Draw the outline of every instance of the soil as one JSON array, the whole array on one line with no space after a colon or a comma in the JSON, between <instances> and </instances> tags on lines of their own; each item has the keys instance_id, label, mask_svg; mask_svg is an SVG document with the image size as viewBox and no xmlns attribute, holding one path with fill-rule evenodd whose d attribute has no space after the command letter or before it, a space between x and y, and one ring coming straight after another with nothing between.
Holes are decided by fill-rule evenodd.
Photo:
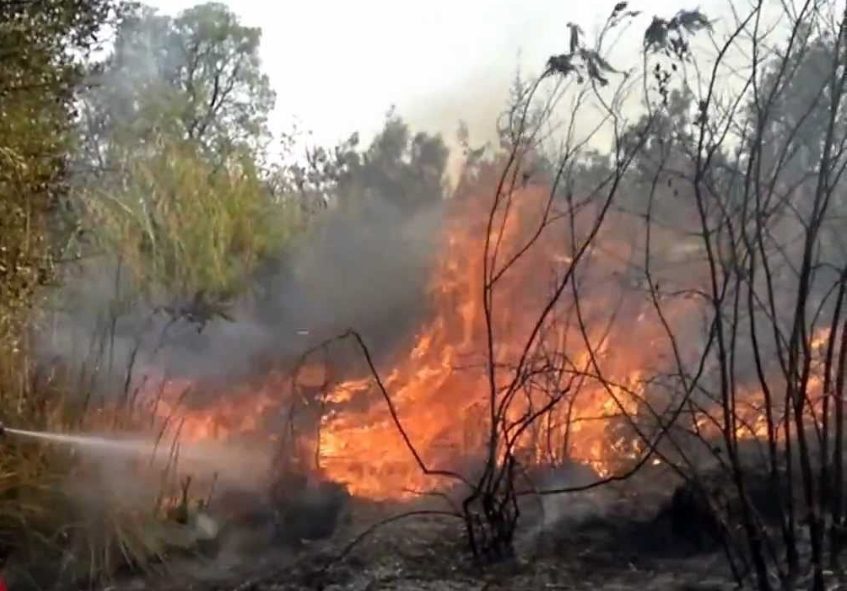
<instances>
[{"instance_id":1,"label":"soil","mask_svg":"<svg viewBox=\"0 0 847 591\"><path fill-rule=\"evenodd\" d=\"M334 534L326 539L280 544L263 527L231 531L216 558L195 558L169 563L167 571L126 579L111 586L107 591L417 591L642 590L727 590L736 588L720 549L709 540L709 523L691 512L697 507L674 498L666 484L650 489L651 476L621 487L604 487L590 492L528 499L522 505L522 526L516 543L518 559L480 571L469 561L461 520L421 514L378 527L351 546L363 531L393 515L428 508L423 501L413 504L381 504L352 499ZM847 589L847 585L833 581L830 589ZM680 522L687 527L680 533Z\"/></svg>"},{"instance_id":2,"label":"soil","mask_svg":"<svg viewBox=\"0 0 847 591\"><path fill-rule=\"evenodd\" d=\"M351 548L350 543L371 526L393 515L426 507L422 505L377 504L358 500L352 502L349 516L329 539L273 546L266 530L256 529L230 534L216 558L193 558L171 563L167 571L123 580L111 586L108 591L317 591L472 591L586 589L684 589L717 590L734 588L720 554L699 552L672 537L669 521L655 516L623 516L623 507L632 505L620 494L614 503L608 498L615 494L608 492L557 497L566 509L554 524L543 522L539 503L527 502L523 508L525 524L517 540L517 560L481 571L468 559L462 522L448 517L418 515L379 527Z\"/></svg>"}]
</instances>

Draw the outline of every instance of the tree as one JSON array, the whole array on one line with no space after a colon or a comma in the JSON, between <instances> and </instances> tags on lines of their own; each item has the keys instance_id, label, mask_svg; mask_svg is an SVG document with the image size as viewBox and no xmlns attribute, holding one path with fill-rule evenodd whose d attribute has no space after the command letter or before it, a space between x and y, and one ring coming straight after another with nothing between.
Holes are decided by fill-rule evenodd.
<instances>
[{"instance_id":1,"label":"tree","mask_svg":"<svg viewBox=\"0 0 847 591\"><path fill-rule=\"evenodd\" d=\"M142 299L172 308L172 299L185 302L201 292L217 301L235 296L262 257L271 256L298 224L291 200L275 198L273 187L261 167L268 133L267 117L275 99L259 63L260 29L244 27L225 5L210 2L188 9L172 19L142 5L127 11L118 25L114 46L108 58L91 69L92 86L81 102L80 131L84 153L79 163L88 174L76 193L77 213L92 239L82 245L129 266Z\"/></svg>"},{"instance_id":2,"label":"tree","mask_svg":"<svg viewBox=\"0 0 847 591\"><path fill-rule=\"evenodd\" d=\"M268 138L267 119L275 98L267 77L261 70L258 51L261 38L261 30L241 25L237 17L224 4L208 3L190 8L174 18L158 15L151 9L143 6L123 18L117 30L114 49L104 63L98 65L92 76L93 88L84 98L82 107L83 121L82 134L90 163L106 167L114 155L113 146L132 143L137 146L163 132L202 145L209 159L220 159L233 152L244 150L257 154Z\"/></svg>"},{"instance_id":3,"label":"tree","mask_svg":"<svg viewBox=\"0 0 847 591\"><path fill-rule=\"evenodd\" d=\"M57 242L50 233L58 219L56 215L68 188L68 166L72 140L75 95L83 73L80 59L96 46L100 29L111 13L112 3L108 0L48 0L44 2L5 2L0 5L0 297L0 342L5 350L18 351L21 346L20 337L40 288L52 281Z\"/></svg>"},{"instance_id":4,"label":"tree","mask_svg":"<svg viewBox=\"0 0 847 591\"><path fill-rule=\"evenodd\" d=\"M774 52L762 19L767 4L757 3L740 15L709 67L686 68L708 73L704 79L682 76L682 84L697 95L696 115L686 129L688 150L664 153L639 189L646 192L644 274L650 295L674 353L674 364L666 376L682 390L696 383L697 395L669 441L675 450L663 458L688 480L701 487L709 469L720 472L729 485L709 497L724 524L722 537L740 580L751 578L762 591L774 588L774 577L787 589L805 577L812 589L825 589L825 561L838 567L844 518L844 419L843 390L846 361L843 312L846 276L844 251L831 247L831 238L843 224L838 200L843 187L847 74L842 56L847 44L847 12L833 4L809 2L796 7L781 6L783 45ZM674 274L658 266L652 237L663 225L652 213L659 202L676 197L695 210L695 224L684 229L699 243L683 274ZM668 320L670 307L684 298L697 302L706 320L696 356L677 353L692 340L683 323ZM771 523L749 493L763 476L777 504L777 523ZM737 86L722 83L723 73L739 71L727 56L740 54L749 65ZM680 196L662 191L659 177L675 172ZM801 529L805 529L809 552L804 552Z\"/></svg>"},{"instance_id":5,"label":"tree","mask_svg":"<svg viewBox=\"0 0 847 591\"><path fill-rule=\"evenodd\" d=\"M20 425L44 425L60 401L55 392L32 379L35 364L30 330L38 326L40 305L54 280L66 235L62 212L71 179L70 162L73 156L75 103L84 72L82 62L98 46L101 30L113 16L114 3L110 0L47 0L0 2L0 407L5 419ZM26 561L28 555L57 565L61 560L53 553L58 532L68 532L67 498L57 481L72 465L66 457L51 462L50 452L38 447L23 449L10 444L0 460L5 477L0 490L0 562L4 563L11 551Z\"/></svg>"},{"instance_id":6,"label":"tree","mask_svg":"<svg viewBox=\"0 0 847 591\"><path fill-rule=\"evenodd\" d=\"M364 151L359 148L359 135L355 134L332 149L318 147L307 151L305 164L297 163L289 164L278 171L278 181L282 186L299 193L306 202L341 208L351 215L366 215L371 208L389 207L408 214L443 199L445 192L444 179L449 151L440 136L419 132L413 135L406 123L392 112L388 115L383 128Z\"/></svg>"},{"instance_id":7,"label":"tree","mask_svg":"<svg viewBox=\"0 0 847 591\"><path fill-rule=\"evenodd\" d=\"M411 136L408 126L400 118L390 115L381 133L375 138L357 166L350 171L348 179L338 189L343 193L347 193L346 199L352 201L356 192L365 200L374 198L392 204L401 209L412 210L441 199L443 195L443 183L448 151L440 137L419 133Z\"/></svg>"}]
</instances>

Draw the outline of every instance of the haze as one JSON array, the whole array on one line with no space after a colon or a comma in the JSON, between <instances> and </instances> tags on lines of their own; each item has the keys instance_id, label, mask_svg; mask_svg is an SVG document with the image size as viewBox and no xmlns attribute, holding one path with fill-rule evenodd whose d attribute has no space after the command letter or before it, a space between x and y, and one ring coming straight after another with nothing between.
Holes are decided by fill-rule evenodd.
<instances>
[{"instance_id":1,"label":"haze","mask_svg":"<svg viewBox=\"0 0 847 591\"><path fill-rule=\"evenodd\" d=\"M273 132L289 130L293 123L312 134L312 142L328 146L358 130L366 139L381 128L386 112L393 106L413 128L442 133L447 141L453 138L460 119L467 122L474 142L484 142L492 138L494 118L504 105L508 88L518 69L535 74L551 54L566 50L568 22L577 22L590 34L608 17L617 0L578 2L571 0L434 0L425 3L378 0L329 0L270 2L263 0L224 0L248 25L262 27L262 63L278 96L272 122ZM630 1L630 8L671 15L680 9L680 3L670 0ZM148 4L172 16L194 4L191 0L155 0ZM703 0L693 3L714 18L728 7L725 0Z\"/></svg>"}]
</instances>

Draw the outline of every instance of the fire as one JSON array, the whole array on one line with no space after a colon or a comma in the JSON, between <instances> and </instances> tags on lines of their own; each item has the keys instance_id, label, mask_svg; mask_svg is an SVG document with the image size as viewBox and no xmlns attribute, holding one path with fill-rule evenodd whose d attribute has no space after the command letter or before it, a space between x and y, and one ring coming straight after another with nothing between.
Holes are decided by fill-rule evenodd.
<instances>
[{"instance_id":1,"label":"fire","mask_svg":"<svg viewBox=\"0 0 847 591\"><path fill-rule=\"evenodd\" d=\"M507 424L543 406L554 395L562 400L514 439L514 451L523 463L554 464L572 460L588 463L602 476L643 454L646 444L636 433L631 421L643 414L647 401L660 412L671 396L652 386L647 378L668 367L668 339L647 295L626 282L636 240L621 229L632 226L632 220L610 217L573 278L581 294L567 290L544 324L536 324L553 288L574 261L575 253L566 222L549 225L528 250L524 248L538 224L549 190L543 186L527 186L516 195L508 217L495 223L491 241L497 251L494 271L511 265L496 281L488 312L483 305L485 252L489 199L457 198L443 228L442 249L430 281L431 316L420 327L405 352L398 351L390 368L377 358L382 383L396 413L396 419L369 371L343 382L333 382L325 366L315 362L292 374L274 373L219 397L214 405L187 410L178 408L178 393L191 385L169 382L167 393L156 400L159 417L173 416L182 437L191 441L240 437L280 437L279 416L294 404L315 415L315 431L304 436L313 445L316 467L329 478L346 483L352 493L377 499L399 498L437 487L445 481L423 473L397 426L398 421L423 462L431 469L464 471L487 450L491 426L492 399L496 407L510 386L518 383L504 417ZM763 412L751 393L751 411L738 425L739 438L766 436ZM669 318L689 315L697 304L685 299L666 304ZM715 421L704 415L690 418L695 429L712 430ZM493 384L488 362L494 361Z\"/></svg>"},{"instance_id":2,"label":"fire","mask_svg":"<svg viewBox=\"0 0 847 591\"><path fill-rule=\"evenodd\" d=\"M464 461L472 461L485 449L490 427L490 396L518 377L508 368L519 360L542 309L550 297L552 285L572 263L574 254L565 239L567 226L555 224L498 279L491 305L492 350L496 366L495 383L489 381L485 351L488 345L486 315L482 299L487 199L467 198L451 203L440 254L430 285L432 317L422 325L399 362L380 373L404 431L429 468L462 470ZM636 415L644 388L640 378L656 353L643 345L660 341L655 323L645 322L644 309L630 304L616 305L627 318L624 330L605 330L618 288L605 286L606 294L589 292L580 312L588 327L584 335L577 327L572 295L562 298L563 304L544 325L524 365L530 373L547 363L559 364L559 372L540 372L518 388L505 416L512 421L543 404L551 394L558 393L562 400L544 420L530 426L514 444L524 462L560 462L570 459L591 463L601 474L610 471L614 462L638 453L637 437L621 428L623 413ZM319 431L315 434L319 467L330 478L347 483L352 493L377 498L400 497L437 486L440 480L424 475L407 447L383 397L369 374L331 385L324 374L308 377L302 369L297 376L269 375L260 383L246 385L218 398L215 405L185 410L179 407L179 394L191 384L169 381L166 394L157 397L156 415L168 417L185 441L262 435L266 430L265 418L279 415L301 392L304 382L320 400ZM502 225L495 269L511 259L531 234L547 197L547 187L529 186L514 197L514 208ZM630 246L609 237L604 238L604 253L591 253L592 265L602 266L603 275L624 274ZM606 381L591 377L601 367ZM593 356L584 343L587 337L592 343ZM492 245L500 233L495 226Z\"/></svg>"},{"instance_id":3,"label":"fire","mask_svg":"<svg viewBox=\"0 0 847 591\"><path fill-rule=\"evenodd\" d=\"M487 323L482 301L486 200L473 200L457 204L445 231L444 248L430 285L434 316L420 329L406 357L386 374L383 380L403 428L428 468L461 470L461 462L478 456L485 448L490 427L490 399L492 388L500 389L517 377L507 366L518 363L542 308L550 297L551 284L573 260L562 226L555 226L516 262L495 289L492 307L493 352L498 368L493 386L486 372ZM525 462L560 462L571 459L589 463L602 475L612 471L614 463L639 454L640 440L624 428L622 414L637 415L644 388L641 377L658 350L645 346L661 342L656 323L645 322L644 303L624 305L623 311L628 317L622 328L603 334L603 320L614 307L614 287L607 286L607 297L593 293L581 313L592 326L585 337L575 325L572 296L557 319L546 324L527 364L531 370L550 360L540 359L544 351L569 357L557 376L559 383L526 383L506 415L513 421L533 408L539 408L552 392L566 392L549 416L528 428L516 444ZM319 447L322 470L331 478L348 483L353 493L378 498L401 496L437 486L438 479L424 474L411 454L387 406L369 379L340 384L326 395L335 408L322 418ZM544 187L530 187L515 198L515 209L504 225L498 260L508 262L528 238L547 195ZM596 255L592 262L606 274L623 274L630 246L604 238L605 255ZM340 404L357 396L369 398L369 405L352 410ZM597 379L595 363L601 366L605 380ZM588 351L584 338L592 341L593 357Z\"/></svg>"},{"instance_id":4,"label":"fire","mask_svg":"<svg viewBox=\"0 0 847 591\"><path fill-rule=\"evenodd\" d=\"M222 398L211 408L185 409L181 404L184 395L190 392L193 383L185 380L167 380L153 402L154 413L163 420L163 426L179 437L179 441L191 443L208 440L224 440L234 437L264 433L261 418L279 407L278 389L281 382L277 376L270 376L259 389L247 388L234 392Z\"/></svg>"}]
</instances>

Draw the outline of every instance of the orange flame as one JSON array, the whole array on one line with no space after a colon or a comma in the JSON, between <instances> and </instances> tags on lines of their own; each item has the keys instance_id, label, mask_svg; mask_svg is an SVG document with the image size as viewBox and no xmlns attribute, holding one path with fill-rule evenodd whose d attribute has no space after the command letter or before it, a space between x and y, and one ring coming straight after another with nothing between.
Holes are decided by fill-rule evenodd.
<instances>
[{"instance_id":1,"label":"orange flame","mask_svg":"<svg viewBox=\"0 0 847 591\"><path fill-rule=\"evenodd\" d=\"M576 255L566 223L551 224L530 248L523 250L540 220L549 192L542 186L529 186L514 196L509 216L496 222L491 239L497 251L495 273L516 256L514 264L496 280L488 310L483 306L485 250L489 203L484 199L461 199L452 204L430 290L432 315L419 329L404 357L381 375L401 425L425 464L430 468L458 470L485 451L491 429L492 399L497 406L510 384L520 384L504 415L507 424L540 408L553 396L561 396L560 402L515 438L514 445L523 462L555 463L573 459L591 464L602 475L643 452L644 445L626 418L639 416L648 389L643 379L668 361L667 340L646 296L624 284L634 243L612 216L587 253L584 268L598 277L575 275L571 283L580 286L580 297L566 288L559 304L543 324L537 322L556 282L560 281ZM439 479L425 475L404 441L389 408L369 374L332 385L322 371L312 368L313 376L298 373L322 398L316 445L320 468L327 477L346 483L354 494L377 498L398 498L439 485ZM212 407L178 411L174 401L181 386L173 382L158 404L158 416L178 415L182 437L192 440L268 434L262 418L281 412L295 394L290 377L273 374L258 385L247 385L218 400ZM762 436L767 430L760 410L740 427L739 436ZM667 304L671 314L684 314L694 303ZM708 428L706 417L691 418L696 427ZM487 350L495 367L492 383Z\"/></svg>"}]
</instances>

